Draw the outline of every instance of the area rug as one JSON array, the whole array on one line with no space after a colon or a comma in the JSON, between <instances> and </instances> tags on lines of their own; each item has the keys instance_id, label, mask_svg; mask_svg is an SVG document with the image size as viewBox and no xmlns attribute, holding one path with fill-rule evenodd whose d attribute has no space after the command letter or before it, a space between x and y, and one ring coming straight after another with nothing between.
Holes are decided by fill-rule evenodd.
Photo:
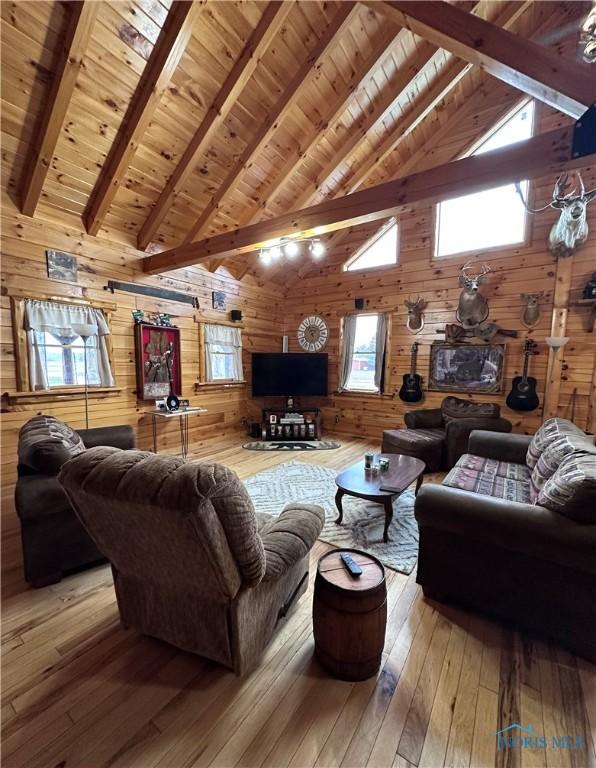
<instances>
[{"instance_id":1,"label":"area rug","mask_svg":"<svg viewBox=\"0 0 596 768\"><path fill-rule=\"evenodd\" d=\"M329 440L294 441L289 440L287 441L258 441L246 443L242 447L247 450L264 451L273 451L277 450L290 451L330 450L340 448L341 444L335 441Z\"/></svg>"},{"instance_id":2,"label":"area rug","mask_svg":"<svg viewBox=\"0 0 596 768\"><path fill-rule=\"evenodd\" d=\"M359 549L376 556L384 565L408 575L416 565L418 551L418 529L414 514L414 489L408 489L394 501L394 517L389 530L390 542L383 543L384 511L381 505L345 495L342 500L344 513L342 525L333 523L337 514L334 499L337 488L334 481L337 471L319 465L296 461L291 461L259 473L244 482L257 511L278 516L286 504L293 501L318 504L324 508L327 522L318 538L335 546Z\"/></svg>"}]
</instances>

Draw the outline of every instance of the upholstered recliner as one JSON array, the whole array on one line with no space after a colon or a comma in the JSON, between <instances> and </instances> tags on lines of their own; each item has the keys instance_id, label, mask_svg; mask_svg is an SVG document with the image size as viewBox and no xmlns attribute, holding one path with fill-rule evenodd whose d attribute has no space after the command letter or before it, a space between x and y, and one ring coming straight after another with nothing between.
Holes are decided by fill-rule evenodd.
<instances>
[{"instance_id":1,"label":"upholstered recliner","mask_svg":"<svg viewBox=\"0 0 596 768\"><path fill-rule=\"evenodd\" d=\"M230 667L239 675L254 669L280 618L308 586L309 553L323 526L324 512L319 506L291 503L276 518L262 514L257 516L248 493L234 472L219 464L186 462L181 458L136 451L98 448L84 452L64 465L59 478L83 525L112 565L117 601L123 624Z\"/></svg>"}]
</instances>

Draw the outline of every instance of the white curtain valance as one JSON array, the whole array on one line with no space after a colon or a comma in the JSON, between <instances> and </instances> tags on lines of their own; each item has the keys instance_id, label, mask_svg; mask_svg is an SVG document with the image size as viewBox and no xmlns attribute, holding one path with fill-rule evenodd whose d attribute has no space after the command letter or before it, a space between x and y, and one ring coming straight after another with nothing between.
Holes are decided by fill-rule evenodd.
<instances>
[{"instance_id":1,"label":"white curtain valance","mask_svg":"<svg viewBox=\"0 0 596 768\"><path fill-rule=\"evenodd\" d=\"M229 326L210 324L205 324L204 333L204 339L207 344L231 345L235 347L242 347L240 328Z\"/></svg>"},{"instance_id":2,"label":"white curtain valance","mask_svg":"<svg viewBox=\"0 0 596 768\"><path fill-rule=\"evenodd\" d=\"M105 336L110 334L109 327L102 312L92 307L62 304L55 302L27 299L24 307L25 329L29 331L36 331L47 332L61 336Z\"/></svg>"}]
</instances>

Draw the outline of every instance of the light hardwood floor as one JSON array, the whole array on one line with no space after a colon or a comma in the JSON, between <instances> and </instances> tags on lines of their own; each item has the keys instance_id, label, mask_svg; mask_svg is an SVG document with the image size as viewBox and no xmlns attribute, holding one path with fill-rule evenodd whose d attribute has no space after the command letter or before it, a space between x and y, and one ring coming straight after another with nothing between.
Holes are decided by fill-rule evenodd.
<instances>
[{"instance_id":1,"label":"light hardwood floor","mask_svg":"<svg viewBox=\"0 0 596 768\"><path fill-rule=\"evenodd\" d=\"M39 590L27 590L20 574L18 527L6 508L3 540L4 570L2 707L3 731L3 765L9 768L96 767L133 768L204 766L380 767L439 766L582 768L596 765L593 733L596 728L596 668L539 638L530 637L482 617L424 599L414 578L388 570L388 623L382 667L375 679L355 684L329 679L313 657L310 590L279 630L256 671L243 680L216 665L120 627L109 568L104 566L65 579L59 584ZM239 450L240 438L230 437L198 445L194 455L223 461L244 477L292 458L340 468L361 456L370 443L342 439L341 450L306 454L257 453ZM496 750L495 731L512 723L531 724L538 735L580 737L586 746L576 750L542 749ZM312 553L311 588L317 560L329 546L318 542Z\"/></svg>"}]
</instances>

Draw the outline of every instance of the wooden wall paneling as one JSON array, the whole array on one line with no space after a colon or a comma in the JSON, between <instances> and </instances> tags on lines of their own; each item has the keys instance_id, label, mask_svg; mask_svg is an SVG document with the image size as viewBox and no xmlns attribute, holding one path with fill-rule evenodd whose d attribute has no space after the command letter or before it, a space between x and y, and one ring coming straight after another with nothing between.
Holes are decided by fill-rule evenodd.
<instances>
[{"instance_id":1,"label":"wooden wall paneling","mask_svg":"<svg viewBox=\"0 0 596 768\"><path fill-rule=\"evenodd\" d=\"M21 195L21 211L28 216L34 215L64 121L98 10L98 3L87 0L83 2L68 3L70 16L63 44L54 74L51 88L36 136L34 146L30 148L30 159L23 181Z\"/></svg>"},{"instance_id":2,"label":"wooden wall paneling","mask_svg":"<svg viewBox=\"0 0 596 768\"><path fill-rule=\"evenodd\" d=\"M416 1L391 0L383 5L397 22L407 27L417 34L473 64L483 67L487 72L524 92L577 119L581 116L594 101L595 93L593 79L588 65L562 59L546 47L513 34L445 2L426 3Z\"/></svg>"},{"instance_id":3,"label":"wooden wall paneling","mask_svg":"<svg viewBox=\"0 0 596 768\"><path fill-rule=\"evenodd\" d=\"M212 198L208 206L202 211L185 238L184 243L192 242L205 228L217 210L219 205L236 180L238 176L250 163L267 142L292 105L298 91L304 82L312 73L313 69L319 61L327 52L337 34L348 24L356 6L351 2L344 2L340 6L330 23L313 49L297 71L272 110L267 116L261 128L248 145Z\"/></svg>"},{"instance_id":4,"label":"wooden wall paneling","mask_svg":"<svg viewBox=\"0 0 596 768\"><path fill-rule=\"evenodd\" d=\"M86 230L93 235L97 233L128 168L136 150L167 86L183 54L195 24L203 9L202 4L184 0L177 0L173 5L160 32L123 121L116 139L113 144L96 185L89 199L84 215Z\"/></svg>"},{"instance_id":5,"label":"wooden wall paneling","mask_svg":"<svg viewBox=\"0 0 596 768\"><path fill-rule=\"evenodd\" d=\"M221 129L230 109L252 75L263 53L271 45L292 7L291 3L270 2L240 56L230 71L221 90L217 94L200 125L196 131L170 178L140 230L138 237L138 247L143 250L148 246L169 208L190 174L194 171L197 161L209 145L216 132Z\"/></svg>"}]
</instances>

